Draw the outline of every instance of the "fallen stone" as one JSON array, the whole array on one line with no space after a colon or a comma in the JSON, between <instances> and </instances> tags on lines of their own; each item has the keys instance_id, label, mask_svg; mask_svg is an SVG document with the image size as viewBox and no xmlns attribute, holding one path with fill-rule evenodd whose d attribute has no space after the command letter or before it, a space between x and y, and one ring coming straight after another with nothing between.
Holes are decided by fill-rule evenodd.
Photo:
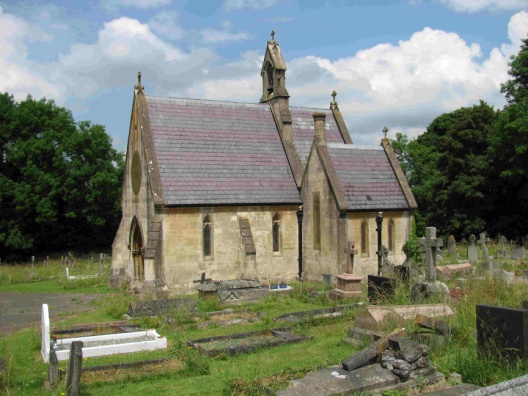
<instances>
[{"instance_id":1,"label":"fallen stone","mask_svg":"<svg viewBox=\"0 0 528 396\"><path fill-rule=\"evenodd\" d=\"M383 352L389 345L389 338L395 335L405 335L405 329L397 329L390 333L386 336L381 338L375 342L363 349L359 351L350 357L342 361L342 366L344 370L351 371L355 369L369 364L376 360L377 356Z\"/></svg>"},{"instance_id":2,"label":"fallen stone","mask_svg":"<svg viewBox=\"0 0 528 396\"><path fill-rule=\"evenodd\" d=\"M414 363L416 366L416 368L425 368L429 366L430 365L428 357L424 356L422 356Z\"/></svg>"},{"instance_id":3,"label":"fallen stone","mask_svg":"<svg viewBox=\"0 0 528 396\"><path fill-rule=\"evenodd\" d=\"M351 327L348 331L348 338L345 339L344 342L357 346L365 345L363 344L367 343L371 343L377 340L382 337L383 333L357 327Z\"/></svg>"},{"instance_id":4,"label":"fallen stone","mask_svg":"<svg viewBox=\"0 0 528 396\"><path fill-rule=\"evenodd\" d=\"M407 362L401 359L395 359L392 363L393 367L396 369L409 371L411 369L411 365Z\"/></svg>"},{"instance_id":5,"label":"fallen stone","mask_svg":"<svg viewBox=\"0 0 528 396\"><path fill-rule=\"evenodd\" d=\"M358 315L354 323L356 327L374 330L378 330L390 323L395 322L399 324L402 320L414 319L417 313L432 318L444 318L452 316L455 312L446 304L422 304L420 305L392 306L384 306L368 305L365 311Z\"/></svg>"},{"instance_id":6,"label":"fallen stone","mask_svg":"<svg viewBox=\"0 0 528 396\"><path fill-rule=\"evenodd\" d=\"M421 282L417 283L412 287L411 292L411 301L424 301L428 299L440 296L445 297L450 297L449 290L446 284L438 281L433 282Z\"/></svg>"},{"instance_id":7,"label":"fallen stone","mask_svg":"<svg viewBox=\"0 0 528 396\"><path fill-rule=\"evenodd\" d=\"M402 348L398 353L398 357L409 363L413 363L417 361L418 359L422 357L422 351L417 348L413 346L409 346L409 347Z\"/></svg>"},{"instance_id":8,"label":"fallen stone","mask_svg":"<svg viewBox=\"0 0 528 396\"><path fill-rule=\"evenodd\" d=\"M440 266L436 266L437 275L440 277L449 278L456 275L468 275L473 273L474 269L470 263L464 263L460 264L456 264Z\"/></svg>"},{"instance_id":9,"label":"fallen stone","mask_svg":"<svg viewBox=\"0 0 528 396\"><path fill-rule=\"evenodd\" d=\"M339 394L343 394L350 395L362 392L379 389L399 383L398 377L394 375L388 370L384 369L379 364L374 364L360 368L352 372L347 371L337 368L327 368L314 372L309 373L303 378L296 380L292 380L286 389L277 392L276 396L329 396Z\"/></svg>"},{"instance_id":10,"label":"fallen stone","mask_svg":"<svg viewBox=\"0 0 528 396\"><path fill-rule=\"evenodd\" d=\"M464 396L485 396L492 395L501 396L528 395L528 375L523 376L508 380L500 383L476 390L469 392Z\"/></svg>"},{"instance_id":11,"label":"fallen stone","mask_svg":"<svg viewBox=\"0 0 528 396\"><path fill-rule=\"evenodd\" d=\"M401 369L394 368L392 371L393 373L403 380L405 380L409 378L410 376L410 372L409 370Z\"/></svg>"},{"instance_id":12,"label":"fallen stone","mask_svg":"<svg viewBox=\"0 0 528 396\"><path fill-rule=\"evenodd\" d=\"M437 332L441 334L446 334L450 332L450 328L445 321L438 320L419 314L417 314L415 318L415 323L420 326L426 328L430 329Z\"/></svg>"}]
</instances>

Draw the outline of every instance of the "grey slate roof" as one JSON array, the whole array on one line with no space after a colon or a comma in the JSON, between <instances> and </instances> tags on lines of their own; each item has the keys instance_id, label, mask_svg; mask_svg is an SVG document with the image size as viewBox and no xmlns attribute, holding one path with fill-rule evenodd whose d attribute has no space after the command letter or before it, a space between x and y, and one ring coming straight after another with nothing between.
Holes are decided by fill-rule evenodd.
<instances>
[{"instance_id":1,"label":"grey slate roof","mask_svg":"<svg viewBox=\"0 0 528 396\"><path fill-rule=\"evenodd\" d=\"M167 205L269 204L300 204L301 200L268 104L252 104L146 96L153 140L159 168L165 201Z\"/></svg>"},{"instance_id":2,"label":"grey slate roof","mask_svg":"<svg viewBox=\"0 0 528 396\"><path fill-rule=\"evenodd\" d=\"M328 143L328 151L337 174L344 191L350 210L406 210L410 208L383 147L369 147L345 144L338 144Z\"/></svg>"},{"instance_id":3,"label":"grey slate roof","mask_svg":"<svg viewBox=\"0 0 528 396\"><path fill-rule=\"evenodd\" d=\"M344 142L331 110L291 107L290 112L292 120L292 131L294 143L300 158L305 167L314 137L314 130L313 113L318 112L324 112L326 115L325 126L326 136L328 142L340 143Z\"/></svg>"}]
</instances>

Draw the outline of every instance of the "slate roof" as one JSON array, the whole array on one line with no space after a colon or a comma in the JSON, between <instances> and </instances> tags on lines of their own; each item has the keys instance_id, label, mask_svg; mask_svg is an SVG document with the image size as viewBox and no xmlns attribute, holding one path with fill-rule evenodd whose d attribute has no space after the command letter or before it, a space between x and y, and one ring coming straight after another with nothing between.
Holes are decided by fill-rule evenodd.
<instances>
[{"instance_id":1,"label":"slate roof","mask_svg":"<svg viewBox=\"0 0 528 396\"><path fill-rule=\"evenodd\" d=\"M146 96L153 140L157 158L165 202L168 205L270 204L300 204L301 200L268 104L252 104Z\"/></svg>"},{"instance_id":2,"label":"slate roof","mask_svg":"<svg viewBox=\"0 0 528 396\"><path fill-rule=\"evenodd\" d=\"M314 130L313 113L318 112L322 112L326 114L325 127L327 142L343 143L344 141L338 127L331 110L327 110L306 108L302 108L290 107L290 112L292 120L292 131L294 143L300 158L304 166L306 166L306 162L309 155L314 137Z\"/></svg>"},{"instance_id":3,"label":"slate roof","mask_svg":"<svg viewBox=\"0 0 528 396\"><path fill-rule=\"evenodd\" d=\"M369 147L346 144L327 143L328 151L342 187L349 206L348 210L406 210L410 208L383 147Z\"/></svg>"}]
</instances>

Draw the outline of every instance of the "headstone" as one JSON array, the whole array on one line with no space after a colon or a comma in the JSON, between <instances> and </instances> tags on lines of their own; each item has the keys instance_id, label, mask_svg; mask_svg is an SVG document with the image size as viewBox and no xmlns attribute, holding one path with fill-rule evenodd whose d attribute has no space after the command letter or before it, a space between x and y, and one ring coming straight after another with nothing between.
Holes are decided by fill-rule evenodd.
<instances>
[{"instance_id":1,"label":"headstone","mask_svg":"<svg viewBox=\"0 0 528 396\"><path fill-rule=\"evenodd\" d=\"M482 255L483 255L481 264L479 269L480 269L481 274L482 273L489 271L490 267L490 262L489 251L488 251L486 235L485 233L480 233L479 245L480 243L482 250Z\"/></svg>"},{"instance_id":2,"label":"headstone","mask_svg":"<svg viewBox=\"0 0 528 396\"><path fill-rule=\"evenodd\" d=\"M456 256L456 241L453 235L450 235L448 239L448 254L451 256Z\"/></svg>"},{"instance_id":3,"label":"headstone","mask_svg":"<svg viewBox=\"0 0 528 396\"><path fill-rule=\"evenodd\" d=\"M68 369L67 375L66 390L66 396L80 396L81 380L82 358L83 354L82 351L83 341L73 341L71 344L70 349Z\"/></svg>"},{"instance_id":4,"label":"headstone","mask_svg":"<svg viewBox=\"0 0 528 396\"><path fill-rule=\"evenodd\" d=\"M361 296L360 284L362 277L353 274L353 270L354 256L359 252L355 249L355 245L354 241L349 241L347 247L343 250L347 255L347 272L336 276L337 283L337 287L332 291L332 295L341 298L347 298Z\"/></svg>"},{"instance_id":5,"label":"headstone","mask_svg":"<svg viewBox=\"0 0 528 396\"><path fill-rule=\"evenodd\" d=\"M374 303L378 302L380 300L385 299L391 297L394 293L396 286L395 280L387 277L382 276L368 275L368 296L369 302Z\"/></svg>"},{"instance_id":6,"label":"headstone","mask_svg":"<svg viewBox=\"0 0 528 396\"><path fill-rule=\"evenodd\" d=\"M41 311L41 353L44 363L49 363L49 353L51 344L50 333L50 323L48 305L43 303Z\"/></svg>"},{"instance_id":7,"label":"headstone","mask_svg":"<svg viewBox=\"0 0 528 396\"><path fill-rule=\"evenodd\" d=\"M476 307L478 355L483 358L491 357L498 352L504 358L518 357L528 361L528 311L524 309L518 309L501 307L489 305L478 304Z\"/></svg>"},{"instance_id":8,"label":"headstone","mask_svg":"<svg viewBox=\"0 0 528 396\"><path fill-rule=\"evenodd\" d=\"M50 386L53 387L59 382L59 368L57 356L54 348L51 348L49 354L49 366L47 371L48 379Z\"/></svg>"},{"instance_id":9,"label":"headstone","mask_svg":"<svg viewBox=\"0 0 528 396\"><path fill-rule=\"evenodd\" d=\"M463 246L466 246L467 244L467 242L465 238L462 238L460 242Z\"/></svg>"},{"instance_id":10,"label":"headstone","mask_svg":"<svg viewBox=\"0 0 528 396\"><path fill-rule=\"evenodd\" d=\"M520 246L514 245L511 250L511 258L515 260L524 260L526 257L526 252L524 246Z\"/></svg>"},{"instance_id":11,"label":"headstone","mask_svg":"<svg viewBox=\"0 0 528 396\"><path fill-rule=\"evenodd\" d=\"M473 265L477 264L478 260L478 249L476 245L475 244L476 238L474 234L469 235L468 255L468 262Z\"/></svg>"},{"instance_id":12,"label":"headstone","mask_svg":"<svg viewBox=\"0 0 528 396\"><path fill-rule=\"evenodd\" d=\"M389 259L388 256L389 250L386 246L382 245L380 249L381 260L382 260L381 274L386 277L390 277L394 275L395 270L394 265Z\"/></svg>"},{"instance_id":13,"label":"headstone","mask_svg":"<svg viewBox=\"0 0 528 396\"><path fill-rule=\"evenodd\" d=\"M497 249L496 253L496 257L499 258L506 258L507 253L506 252L506 248L507 238L503 235L499 235L498 241L500 245L500 249Z\"/></svg>"},{"instance_id":14,"label":"headstone","mask_svg":"<svg viewBox=\"0 0 528 396\"><path fill-rule=\"evenodd\" d=\"M441 238L436 238L436 227L426 227L426 236L418 241L424 248L425 252L424 256L425 272L425 282L436 282L436 264L437 252L438 248L442 246L443 242Z\"/></svg>"}]
</instances>

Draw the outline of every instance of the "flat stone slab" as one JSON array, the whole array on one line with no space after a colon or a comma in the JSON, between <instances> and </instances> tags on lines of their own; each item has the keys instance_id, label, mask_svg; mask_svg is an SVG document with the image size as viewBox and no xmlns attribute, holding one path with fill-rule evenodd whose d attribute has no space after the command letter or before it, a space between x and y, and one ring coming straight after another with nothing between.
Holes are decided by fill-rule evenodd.
<instances>
[{"instance_id":1,"label":"flat stone slab","mask_svg":"<svg viewBox=\"0 0 528 396\"><path fill-rule=\"evenodd\" d=\"M372 330L377 330L392 320L400 318L406 320L415 318L418 314L426 316L431 318L446 317L452 316L454 313L448 305L444 304L420 304L422 305L390 306L385 306L369 305L366 310L357 316L354 323L356 327L359 327Z\"/></svg>"},{"instance_id":2,"label":"flat stone slab","mask_svg":"<svg viewBox=\"0 0 528 396\"><path fill-rule=\"evenodd\" d=\"M461 263L463 264L458 264L439 266L436 267L437 275L441 276L450 277L456 275L468 275L473 273L474 269L470 263Z\"/></svg>"},{"instance_id":3,"label":"flat stone slab","mask_svg":"<svg viewBox=\"0 0 528 396\"><path fill-rule=\"evenodd\" d=\"M523 376L519 377L490 386L466 393L465 396L486 396L490 395L499 396L515 396L528 395L528 374Z\"/></svg>"},{"instance_id":4,"label":"flat stone slab","mask_svg":"<svg viewBox=\"0 0 528 396\"><path fill-rule=\"evenodd\" d=\"M218 289L217 294L221 302L228 304L238 304L256 302L260 301L260 300L269 296L271 289L255 288L251 288L247 289L241 289L219 290Z\"/></svg>"},{"instance_id":5,"label":"flat stone slab","mask_svg":"<svg viewBox=\"0 0 528 396\"><path fill-rule=\"evenodd\" d=\"M329 396L338 394L343 395L351 395L355 393L382 388L386 386L393 385L399 382L399 379L388 370L384 369L378 364L374 364L350 372L337 368L325 368L315 372L308 373L304 378L291 381L287 388L276 393L277 396Z\"/></svg>"},{"instance_id":6,"label":"flat stone slab","mask_svg":"<svg viewBox=\"0 0 528 396\"><path fill-rule=\"evenodd\" d=\"M261 288L262 286L260 282L256 280L241 279L241 280L214 281L197 285L197 289L202 292L212 292L222 290L244 289L251 288Z\"/></svg>"},{"instance_id":7,"label":"flat stone slab","mask_svg":"<svg viewBox=\"0 0 528 396\"><path fill-rule=\"evenodd\" d=\"M459 384L448 388L436 391L427 392L420 394L423 396L457 396L464 395L468 392L476 390L481 388L480 387L472 384Z\"/></svg>"},{"instance_id":8,"label":"flat stone slab","mask_svg":"<svg viewBox=\"0 0 528 396\"><path fill-rule=\"evenodd\" d=\"M296 323L307 320L317 318L332 317L341 316L344 311L350 309L361 307L364 305L360 302L359 304L341 305L331 308L320 309L305 311L301 311L284 314L279 316L274 319L274 321Z\"/></svg>"},{"instance_id":9,"label":"flat stone slab","mask_svg":"<svg viewBox=\"0 0 528 396\"><path fill-rule=\"evenodd\" d=\"M146 301L139 301L131 303L127 312L128 315L132 317L141 316L154 316L166 313L170 311L179 312L192 312L197 310L197 306L195 300L192 298L177 298L173 299L158 300Z\"/></svg>"},{"instance_id":10,"label":"flat stone slab","mask_svg":"<svg viewBox=\"0 0 528 396\"><path fill-rule=\"evenodd\" d=\"M313 337L303 337L292 333L290 327L286 327L268 330L230 334L231 335L204 338L186 341L188 345L199 350L202 353L213 357L222 354L232 355L240 353L248 353L257 348L265 347L269 347L300 342L313 339Z\"/></svg>"}]
</instances>

